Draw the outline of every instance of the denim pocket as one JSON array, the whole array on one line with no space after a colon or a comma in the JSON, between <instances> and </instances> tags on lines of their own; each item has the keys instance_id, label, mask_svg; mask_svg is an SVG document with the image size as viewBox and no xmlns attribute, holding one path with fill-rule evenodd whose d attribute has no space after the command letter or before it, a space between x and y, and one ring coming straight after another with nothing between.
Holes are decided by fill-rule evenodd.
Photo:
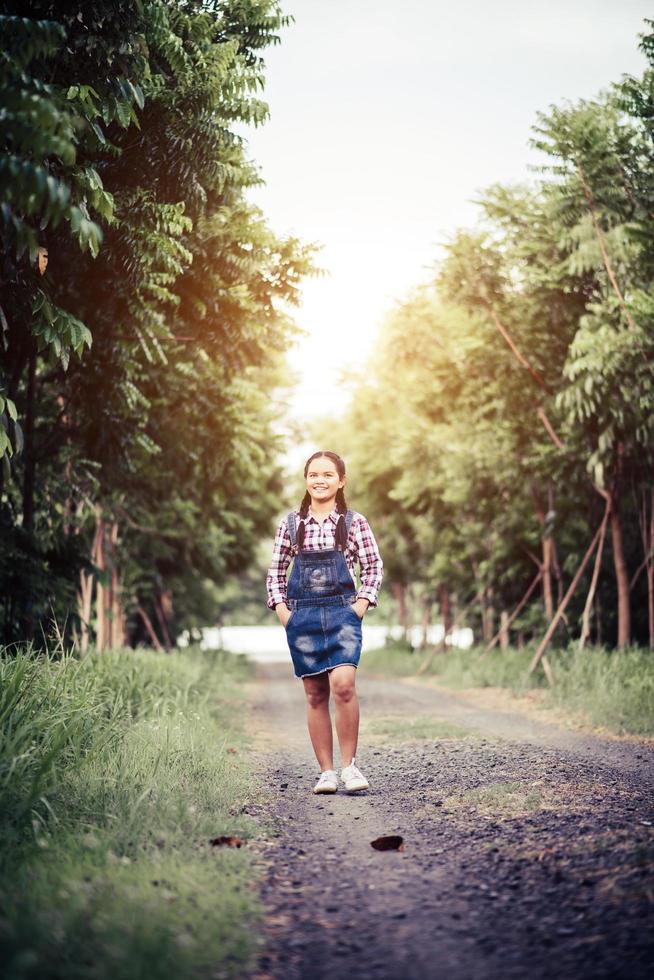
<instances>
[{"instance_id":1,"label":"denim pocket","mask_svg":"<svg viewBox=\"0 0 654 980\"><path fill-rule=\"evenodd\" d=\"M336 562L332 560L325 560L317 562L304 564L301 571L301 582L303 591L309 596L314 595L333 594L338 582L336 567Z\"/></svg>"}]
</instances>

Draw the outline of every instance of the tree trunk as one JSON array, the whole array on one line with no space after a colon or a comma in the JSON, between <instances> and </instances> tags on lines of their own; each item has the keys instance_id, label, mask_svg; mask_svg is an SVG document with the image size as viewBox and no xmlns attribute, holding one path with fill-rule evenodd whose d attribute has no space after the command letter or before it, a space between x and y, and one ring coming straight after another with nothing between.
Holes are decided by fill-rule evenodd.
<instances>
[{"instance_id":1,"label":"tree trunk","mask_svg":"<svg viewBox=\"0 0 654 980\"><path fill-rule=\"evenodd\" d=\"M560 565L558 558L558 553L555 539L551 536L551 553L552 567L557 586L557 600L556 605L559 606L563 598L564 593L563 582ZM567 617L563 617L565 622Z\"/></svg>"},{"instance_id":2,"label":"tree trunk","mask_svg":"<svg viewBox=\"0 0 654 980\"><path fill-rule=\"evenodd\" d=\"M421 650L425 649L428 643L428 636L431 619L431 613L433 602L431 593L427 593L424 598L423 603L421 629L422 629L420 645Z\"/></svg>"},{"instance_id":3,"label":"tree trunk","mask_svg":"<svg viewBox=\"0 0 654 980\"><path fill-rule=\"evenodd\" d=\"M650 489L649 511L646 495L644 489L642 495L642 503L639 520L644 558L643 562L631 580L630 589L634 587L642 569L646 569L648 622L648 634L649 648L654 650L654 484Z\"/></svg>"},{"instance_id":4,"label":"tree trunk","mask_svg":"<svg viewBox=\"0 0 654 980\"><path fill-rule=\"evenodd\" d=\"M489 304L487 308L493 322L503 338L520 364L525 367L537 384L546 391L549 391L548 385L518 348L510 334L499 318L494 308Z\"/></svg>"},{"instance_id":5,"label":"tree trunk","mask_svg":"<svg viewBox=\"0 0 654 980\"><path fill-rule=\"evenodd\" d=\"M477 587L477 600L479 604L481 623L482 639L485 645L490 643L492 639L494 630L494 609L492 603L493 595L493 591L491 587L485 587L481 579L478 562L473 561L472 565Z\"/></svg>"},{"instance_id":6,"label":"tree trunk","mask_svg":"<svg viewBox=\"0 0 654 980\"><path fill-rule=\"evenodd\" d=\"M594 537L581 562L569 586L567 591L531 661L528 673L532 674L541 660L560 620L580 581L586 567L598 544L601 533L601 525L597 530ZM550 679L550 670L546 667L546 674Z\"/></svg>"},{"instance_id":7,"label":"tree trunk","mask_svg":"<svg viewBox=\"0 0 654 980\"><path fill-rule=\"evenodd\" d=\"M118 551L118 522L114 519L111 524L109 533L110 565L111 574L108 607L110 615L109 634L109 646L111 650L124 646L125 641L124 632L124 618L122 609Z\"/></svg>"},{"instance_id":8,"label":"tree trunk","mask_svg":"<svg viewBox=\"0 0 654 980\"><path fill-rule=\"evenodd\" d=\"M447 638L448 634L445 634L438 643L434 644L428 654L424 661L416 672L417 677L423 674L430 668L436 654L445 648ZM451 624L451 632L463 623L467 614L478 601L478 597L475 593L473 597L463 609L458 610Z\"/></svg>"},{"instance_id":9,"label":"tree trunk","mask_svg":"<svg viewBox=\"0 0 654 980\"><path fill-rule=\"evenodd\" d=\"M540 581L542 574L542 567L538 572L512 613L506 620L506 627L507 629L523 609L532 593ZM498 632L486 647L478 659L483 659L497 643L501 638L501 632ZM518 635L521 639L524 636L521 630Z\"/></svg>"},{"instance_id":10,"label":"tree trunk","mask_svg":"<svg viewBox=\"0 0 654 980\"><path fill-rule=\"evenodd\" d=\"M487 644L491 642L494 634L495 611L493 603L494 590L490 587L485 590L484 599L483 639L484 643Z\"/></svg>"},{"instance_id":11,"label":"tree trunk","mask_svg":"<svg viewBox=\"0 0 654 980\"><path fill-rule=\"evenodd\" d=\"M398 620L401 627L404 641L408 642L408 627L407 616L406 593L406 586L402 583L394 581L391 585L391 592L397 603L398 616Z\"/></svg>"},{"instance_id":12,"label":"tree trunk","mask_svg":"<svg viewBox=\"0 0 654 980\"><path fill-rule=\"evenodd\" d=\"M610 512L611 504L610 499L607 499L605 512L602 520L600 537L599 539L591 582L583 613L581 634L579 642L579 649L582 650L590 634L590 615L594 600L601 564L606 527Z\"/></svg>"},{"instance_id":13,"label":"tree trunk","mask_svg":"<svg viewBox=\"0 0 654 980\"><path fill-rule=\"evenodd\" d=\"M162 593L157 590L154 596L154 610L160 627L164 645L167 652L172 648L172 644L169 632L167 610L171 606L170 597L170 592L166 592Z\"/></svg>"},{"instance_id":14,"label":"tree trunk","mask_svg":"<svg viewBox=\"0 0 654 980\"><path fill-rule=\"evenodd\" d=\"M106 647L108 640L108 625L106 587L98 576L96 587L96 647L98 652L102 652ZM95 563L98 570L101 574L106 570L105 547L105 523L102 509L100 505L96 505L97 545Z\"/></svg>"},{"instance_id":15,"label":"tree trunk","mask_svg":"<svg viewBox=\"0 0 654 980\"><path fill-rule=\"evenodd\" d=\"M500 647L503 649L508 649L509 645L509 615L507 611L503 609L500 614L500 628L499 637Z\"/></svg>"},{"instance_id":16,"label":"tree trunk","mask_svg":"<svg viewBox=\"0 0 654 980\"><path fill-rule=\"evenodd\" d=\"M452 629L453 618L451 598L450 592L446 585L442 584L439 587L439 602L441 619L444 631L444 635L448 635Z\"/></svg>"},{"instance_id":17,"label":"tree trunk","mask_svg":"<svg viewBox=\"0 0 654 980\"><path fill-rule=\"evenodd\" d=\"M546 516L545 509L537 489L532 484L531 493L535 513L541 529L542 565L541 564L542 579L543 601L546 620L550 623L554 613L554 608L552 584L553 550L553 540L550 535L546 535Z\"/></svg>"},{"instance_id":18,"label":"tree trunk","mask_svg":"<svg viewBox=\"0 0 654 980\"><path fill-rule=\"evenodd\" d=\"M137 611L141 618L149 635L155 649L160 652L164 652L161 644L152 625L151 621L143 608L139 604Z\"/></svg>"},{"instance_id":19,"label":"tree trunk","mask_svg":"<svg viewBox=\"0 0 654 980\"><path fill-rule=\"evenodd\" d=\"M93 573L81 570L79 587L77 593L77 608L80 625L79 645L82 654L87 654L90 638L94 578ZM100 530L96 520L96 525L91 550L91 563L96 563L99 544L99 536Z\"/></svg>"},{"instance_id":20,"label":"tree trunk","mask_svg":"<svg viewBox=\"0 0 654 980\"><path fill-rule=\"evenodd\" d=\"M621 504L619 488L614 488L611 498L611 507L610 520L613 550L613 556L618 598L618 628L617 645L621 649L628 645L631 637L630 610L630 598L629 579L624 551L620 506Z\"/></svg>"},{"instance_id":21,"label":"tree trunk","mask_svg":"<svg viewBox=\"0 0 654 980\"><path fill-rule=\"evenodd\" d=\"M485 631L485 625L486 621L485 612L485 590L481 578L478 563L473 560L472 563L473 572L475 580L476 598L479 605L479 609L482 637L484 639Z\"/></svg>"},{"instance_id":22,"label":"tree trunk","mask_svg":"<svg viewBox=\"0 0 654 980\"><path fill-rule=\"evenodd\" d=\"M84 656L88 651L89 643L91 610L92 606L93 580L92 575L82 570L80 573L80 585L77 594L77 607L80 624L80 630L79 643L80 651Z\"/></svg>"},{"instance_id":23,"label":"tree trunk","mask_svg":"<svg viewBox=\"0 0 654 980\"><path fill-rule=\"evenodd\" d=\"M542 542L543 566L543 596L544 608L547 621L550 622L554 613L554 607L552 587L552 542L550 537L543 537Z\"/></svg>"}]
</instances>

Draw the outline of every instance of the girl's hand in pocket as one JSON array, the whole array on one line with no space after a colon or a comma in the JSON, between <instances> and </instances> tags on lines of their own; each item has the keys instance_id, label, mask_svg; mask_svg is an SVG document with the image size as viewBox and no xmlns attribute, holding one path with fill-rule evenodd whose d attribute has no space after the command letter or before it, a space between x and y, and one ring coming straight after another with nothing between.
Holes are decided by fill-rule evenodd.
<instances>
[{"instance_id":1,"label":"girl's hand in pocket","mask_svg":"<svg viewBox=\"0 0 654 980\"><path fill-rule=\"evenodd\" d=\"M363 599L359 599L352 603L352 607L361 620L363 618L365 613L368 607L368 600L364 598Z\"/></svg>"},{"instance_id":2,"label":"girl's hand in pocket","mask_svg":"<svg viewBox=\"0 0 654 980\"><path fill-rule=\"evenodd\" d=\"M281 624L285 628L292 614L292 611L288 609L285 603L278 603L276 607L275 606L275 611Z\"/></svg>"}]
</instances>

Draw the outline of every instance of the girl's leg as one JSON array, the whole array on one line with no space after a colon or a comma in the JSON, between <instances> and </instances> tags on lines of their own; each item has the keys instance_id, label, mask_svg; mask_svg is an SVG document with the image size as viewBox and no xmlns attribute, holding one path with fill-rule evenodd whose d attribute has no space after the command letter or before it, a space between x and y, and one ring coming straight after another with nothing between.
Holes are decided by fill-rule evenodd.
<instances>
[{"instance_id":1,"label":"girl's leg","mask_svg":"<svg viewBox=\"0 0 654 980\"><path fill-rule=\"evenodd\" d=\"M359 704L355 686L356 668L352 665L342 665L332 669L329 673L331 691L334 697L336 707L335 716L336 729L340 748L342 767L349 766L356 754L358 738L359 722Z\"/></svg>"},{"instance_id":2,"label":"girl's leg","mask_svg":"<svg viewBox=\"0 0 654 980\"><path fill-rule=\"evenodd\" d=\"M332 724L329 709L330 685L327 672L302 678L305 690L307 705L307 716L308 728L315 755L322 771L333 769L333 743Z\"/></svg>"}]
</instances>

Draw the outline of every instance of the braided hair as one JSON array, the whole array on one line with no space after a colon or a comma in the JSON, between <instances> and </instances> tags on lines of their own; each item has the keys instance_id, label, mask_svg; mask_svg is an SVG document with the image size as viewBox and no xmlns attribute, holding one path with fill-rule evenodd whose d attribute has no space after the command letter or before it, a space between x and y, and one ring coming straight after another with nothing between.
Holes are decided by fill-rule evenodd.
<instances>
[{"instance_id":1,"label":"braided hair","mask_svg":"<svg viewBox=\"0 0 654 980\"><path fill-rule=\"evenodd\" d=\"M347 532L345 518L347 506L343 488L338 488L336 495L336 505L339 515L336 527L335 540L337 547L345 550L347 543ZM332 460L335 464L340 479L345 478L345 464L342 458L332 451L317 451L310 456L304 467L304 476L306 480L311 461L318 457L326 457ZM297 547L298 551L302 550L305 534L305 520L308 515L311 497L307 489L300 505L300 520L297 530Z\"/></svg>"}]
</instances>

